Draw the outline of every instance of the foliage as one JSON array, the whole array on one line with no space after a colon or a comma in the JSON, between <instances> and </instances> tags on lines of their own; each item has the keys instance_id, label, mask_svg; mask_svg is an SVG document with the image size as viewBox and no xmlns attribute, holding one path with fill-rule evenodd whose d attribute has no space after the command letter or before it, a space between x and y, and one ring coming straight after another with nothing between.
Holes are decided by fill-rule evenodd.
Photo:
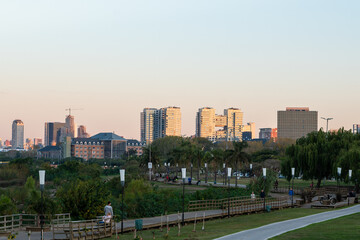
<instances>
[{"instance_id":1,"label":"foliage","mask_svg":"<svg viewBox=\"0 0 360 240\"><path fill-rule=\"evenodd\" d=\"M337 166L343 165L345 171L349 169L351 161L352 163L352 167L358 167L354 157L356 154L356 148L359 148L360 135L355 135L350 132L343 129L341 129L336 133L326 133L321 130L318 132L313 132L304 137L297 140L295 145L290 146L287 150L287 158L282 163L282 168L281 172L286 176L288 180L291 179L291 168L295 167L296 171L295 175L297 176L302 175L303 179L307 180L310 179L318 179L317 186L320 186L321 180L325 178L337 177L337 172L336 170ZM353 149L351 154L347 153L352 147ZM348 173L344 172L343 178ZM354 168L357 172L358 168Z\"/></svg>"},{"instance_id":2,"label":"foliage","mask_svg":"<svg viewBox=\"0 0 360 240\"><path fill-rule=\"evenodd\" d=\"M8 215L15 214L16 212L16 207L14 203L13 203L9 197L3 194L3 195L0 196L0 215Z\"/></svg>"},{"instance_id":3,"label":"foliage","mask_svg":"<svg viewBox=\"0 0 360 240\"><path fill-rule=\"evenodd\" d=\"M255 194L260 194L260 193L263 188L266 195L267 195L271 189L277 177L277 173L269 169L267 171L266 177L266 181L264 177L259 175L257 178L252 178L249 185L248 184L248 188L250 191L254 191Z\"/></svg>"},{"instance_id":4,"label":"foliage","mask_svg":"<svg viewBox=\"0 0 360 240\"><path fill-rule=\"evenodd\" d=\"M76 180L66 184L59 189L57 193L57 196L61 204L64 211L69 212L74 219L91 219L103 214L103 209L109 199L109 193L105 186L103 182L92 180L83 181L81 180Z\"/></svg>"}]
</instances>

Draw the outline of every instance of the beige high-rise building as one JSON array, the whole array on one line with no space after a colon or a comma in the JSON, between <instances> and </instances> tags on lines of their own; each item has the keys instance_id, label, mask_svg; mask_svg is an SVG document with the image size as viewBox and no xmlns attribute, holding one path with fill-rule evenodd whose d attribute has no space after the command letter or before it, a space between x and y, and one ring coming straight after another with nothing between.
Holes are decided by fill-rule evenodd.
<instances>
[{"instance_id":1,"label":"beige high-rise building","mask_svg":"<svg viewBox=\"0 0 360 240\"><path fill-rule=\"evenodd\" d=\"M196 119L196 137L202 137L207 138L212 141L219 141L223 140L234 141L238 141L242 140L242 133L243 113L240 109L236 108L230 108L224 110L224 115L215 115L215 109L209 107L199 108ZM223 129L216 129L221 128Z\"/></svg>"},{"instance_id":2,"label":"beige high-rise building","mask_svg":"<svg viewBox=\"0 0 360 240\"><path fill-rule=\"evenodd\" d=\"M198 112L197 111L196 122L196 136L205 138L214 139L215 137L215 124L216 120L215 113L215 108L205 107L204 108L200 108Z\"/></svg>"},{"instance_id":3,"label":"beige high-rise building","mask_svg":"<svg viewBox=\"0 0 360 240\"><path fill-rule=\"evenodd\" d=\"M289 107L284 111L277 111L277 130L278 138L288 138L296 140L297 139L305 136L309 133L314 131L318 131L318 111L309 111L309 107Z\"/></svg>"},{"instance_id":4,"label":"beige high-rise building","mask_svg":"<svg viewBox=\"0 0 360 240\"><path fill-rule=\"evenodd\" d=\"M160 122L160 136L158 137L173 136L181 136L181 112L179 107L169 107L160 109L161 114L160 112L159 116L160 118L159 124Z\"/></svg>"},{"instance_id":5,"label":"beige high-rise building","mask_svg":"<svg viewBox=\"0 0 360 240\"><path fill-rule=\"evenodd\" d=\"M227 140L230 141L237 141L242 140L242 133L241 128L243 124L243 113L240 109L236 108L230 108L224 110L224 115L226 116L227 122L227 127L226 125L227 133Z\"/></svg>"},{"instance_id":6,"label":"beige high-rise building","mask_svg":"<svg viewBox=\"0 0 360 240\"><path fill-rule=\"evenodd\" d=\"M144 108L143 112L141 112L141 142L150 143L155 140L167 136L181 136L181 112L180 107L167 107L159 109L153 108Z\"/></svg>"}]
</instances>

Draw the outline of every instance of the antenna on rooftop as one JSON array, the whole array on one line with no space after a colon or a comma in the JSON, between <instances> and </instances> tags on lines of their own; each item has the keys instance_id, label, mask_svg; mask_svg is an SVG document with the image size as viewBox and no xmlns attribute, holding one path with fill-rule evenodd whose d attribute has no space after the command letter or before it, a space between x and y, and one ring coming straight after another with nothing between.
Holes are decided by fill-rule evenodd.
<instances>
[{"instance_id":1,"label":"antenna on rooftop","mask_svg":"<svg viewBox=\"0 0 360 240\"><path fill-rule=\"evenodd\" d=\"M69 111L69 115L71 115L71 111L74 110L72 111L79 110L84 110L82 108L78 109L73 109L69 107L68 109L65 109L65 111Z\"/></svg>"}]
</instances>

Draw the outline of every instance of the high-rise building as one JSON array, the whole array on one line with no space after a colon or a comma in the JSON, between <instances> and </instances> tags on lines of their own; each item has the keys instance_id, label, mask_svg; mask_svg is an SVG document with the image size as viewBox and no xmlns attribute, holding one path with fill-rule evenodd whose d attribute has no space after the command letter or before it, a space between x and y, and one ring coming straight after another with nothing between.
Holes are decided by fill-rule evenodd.
<instances>
[{"instance_id":1,"label":"high-rise building","mask_svg":"<svg viewBox=\"0 0 360 240\"><path fill-rule=\"evenodd\" d=\"M163 108L159 110L159 116L158 114L159 120L158 119L159 124L159 136L157 137L161 138L167 136L181 136L181 112L179 107L166 107L168 108Z\"/></svg>"},{"instance_id":2,"label":"high-rise building","mask_svg":"<svg viewBox=\"0 0 360 240\"><path fill-rule=\"evenodd\" d=\"M227 140L230 141L237 141L242 140L242 133L241 128L243 124L243 112L239 111L241 110L237 108L230 108L224 110L224 115L226 116L227 120L227 128L226 126L227 132Z\"/></svg>"},{"instance_id":3,"label":"high-rise building","mask_svg":"<svg viewBox=\"0 0 360 240\"><path fill-rule=\"evenodd\" d=\"M0 148L4 147L3 146L2 139L0 137Z\"/></svg>"},{"instance_id":4,"label":"high-rise building","mask_svg":"<svg viewBox=\"0 0 360 240\"><path fill-rule=\"evenodd\" d=\"M141 140L142 142L146 142L148 144L155 140L159 135L159 123L158 119L159 111L155 108L144 108L142 113L141 111Z\"/></svg>"},{"instance_id":5,"label":"high-rise building","mask_svg":"<svg viewBox=\"0 0 360 240\"><path fill-rule=\"evenodd\" d=\"M278 138L287 138L296 140L297 139L306 136L307 134L318 130L318 111L309 111L309 107L287 107L285 111L277 111L277 120Z\"/></svg>"},{"instance_id":6,"label":"high-rise building","mask_svg":"<svg viewBox=\"0 0 360 240\"><path fill-rule=\"evenodd\" d=\"M277 128L273 128L271 134L271 138L275 141L277 141L278 136L278 132Z\"/></svg>"},{"instance_id":7,"label":"high-rise building","mask_svg":"<svg viewBox=\"0 0 360 240\"><path fill-rule=\"evenodd\" d=\"M205 107L200 109L197 113L196 120L196 137L202 137L207 138L212 141L220 141L224 140L233 141L238 141L242 140L242 133L243 113L240 109L236 108L229 108L224 110L224 115L215 115L215 108Z\"/></svg>"},{"instance_id":8,"label":"high-rise building","mask_svg":"<svg viewBox=\"0 0 360 240\"><path fill-rule=\"evenodd\" d=\"M66 118L65 124L67 132L67 136L70 136L72 138L76 137L75 127L75 123L74 116L70 115L69 114Z\"/></svg>"},{"instance_id":9,"label":"high-rise building","mask_svg":"<svg viewBox=\"0 0 360 240\"><path fill-rule=\"evenodd\" d=\"M86 131L86 127L84 125L80 125L78 128L78 138L89 138L90 136Z\"/></svg>"},{"instance_id":10,"label":"high-rise building","mask_svg":"<svg viewBox=\"0 0 360 240\"><path fill-rule=\"evenodd\" d=\"M205 108L200 108L198 112L197 111L196 122L196 136L199 137L211 139L213 140L215 137L215 123L216 125L215 109L210 107L203 107ZM219 118L217 122L219 123L217 124L224 123L224 120Z\"/></svg>"},{"instance_id":11,"label":"high-rise building","mask_svg":"<svg viewBox=\"0 0 360 240\"><path fill-rule=\"evenodd\" d=\"M40 145L44 144L43 143L41 138L34 138L34 144L35 146Z\"/></svg>"},{"instance_id":12,"label":"high-rise building","mask_svg":"<svg viewBox=\"0 0 360 240\"><path fill-rule=\"evenodd\" d=\"M155 108L144 108L140 115L141 121L141 142L150 143L155 140L167 136L181 136L181 111L179 107L168 107L166 108L157 109Z\"/></svg>"},{"instance_id":13,"label":"high-rise building","mask_svg":"<svg viewBox=\"0 0 360 240\"><path fill-rule=\"evenodd\" d=\"M14 120L12 126L12 149L16 149L18 148L23 149L24 147L24 123L20 120Z\"/></svg>"},{"instance_id":14,"label":"high-rise building","mask_svg":"<svg viewBox=\"0 0 360 240\"><path fill-rule=\"evenodd\" d=\"M6 147L10 147L11 145L11 141L7 140L5 140L4 145Z\"/></svg>"},{"instance_id":15,"label":"high-rise building","mask_svg":"<svg viewBox=\"0 0 360 240\"><path fill-rule=\"evenodd\" d=\"M259 134L259 139L264 139L269 140L271 139L272 129L273 128L260 128L259 131L260 129Z\"/></svg>"},{"instance_id":16,"label":"high-rise building","mask_svg":"<svg viewBox=\"0 0 360 240\"><path fill-rule=\"evenodd\" d=\"M356 134L360 133L360 124L353 124L353 133Z\"/></svg>"},{"instance_id":17,"label":"high-rise building","mask_svg":"<svg viewBox=\"0 0 360 240\"><path fill-rule=\"evenodd\" d=\"M251 122L247 123L248 124L242 126L242 131L243 135L246 131L247 134L247 140L250 137L250 140L256 138L256 134L255 136L256 130L255 124L254 122ZM250 132L250 135L247 133L248 132Z\"/></svg>"},{"instance_id":18,"label":"high-rise building","mask_svg":"<svg viewBox=\"0 0 360 240\"><path fill-rule=\"evenodd\" d=\"M45 125L45 137L44 135L45 142L45 146L56 146L58 142L59 143L60 143L61 135L61 128L65 127L65 123L55 122L46 122Z\"/></svg>"}]
</instances>

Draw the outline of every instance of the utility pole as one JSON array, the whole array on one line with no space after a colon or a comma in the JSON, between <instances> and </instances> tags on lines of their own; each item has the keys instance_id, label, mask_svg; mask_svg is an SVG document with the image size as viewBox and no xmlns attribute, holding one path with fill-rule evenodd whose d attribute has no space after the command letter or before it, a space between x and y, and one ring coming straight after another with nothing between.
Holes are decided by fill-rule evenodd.
<instances>
[{"instance_id":1,"label":"utility pole","mask_svg":"<svg viewBox=\"0 0 360 240\"><path fill-rule=\"evenodd\" d=\"M329 120L333 120L333 118L327 118L321 117L321 119L326 120L327 123L326 128L326 132L328 132L328 124Z\"/></svg>"}]
</instances>

